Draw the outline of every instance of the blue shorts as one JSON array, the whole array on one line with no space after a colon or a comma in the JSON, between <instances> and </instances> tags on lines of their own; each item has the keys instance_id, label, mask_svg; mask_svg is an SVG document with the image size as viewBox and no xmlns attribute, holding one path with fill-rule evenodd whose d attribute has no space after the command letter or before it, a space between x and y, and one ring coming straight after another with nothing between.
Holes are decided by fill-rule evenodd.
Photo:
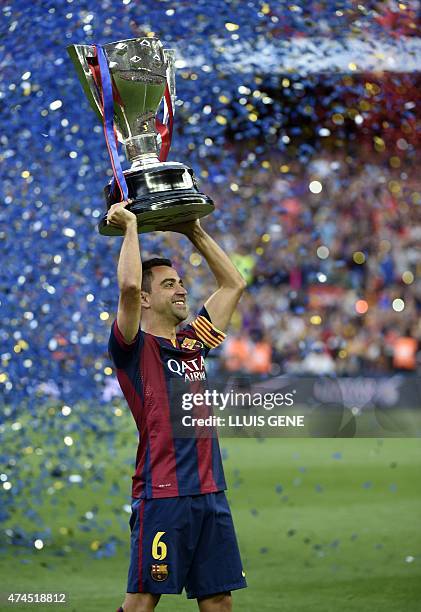
<instances>
[{"instance_id":1,"label":"blue shorts","mask_svg":"<svg viewBox=\"0 0 421 612\"><path fill-rule=\"evenodd\" d=\"M215 493L171 498L149 499L133 499L130 523L131 533L131 555L127 589L127 593L180 594L185 587L188 598L199 598L214 594L242 588L247 586L242 566L231 514L224 491Z\"/></svg>"}]
</instances>

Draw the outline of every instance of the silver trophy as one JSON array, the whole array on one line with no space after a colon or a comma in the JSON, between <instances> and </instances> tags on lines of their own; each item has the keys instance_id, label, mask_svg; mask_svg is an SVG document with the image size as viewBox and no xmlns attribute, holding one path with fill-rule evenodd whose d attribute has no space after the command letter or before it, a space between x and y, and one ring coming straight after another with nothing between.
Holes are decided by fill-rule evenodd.
<instances>
[{"instance_id":1,"label":"silver trophy","mask_svg":"<svg viewBox=\"0 0 421 612\"><path fill-rule=\"evenodd\" d=\"M161 137L156 130L156 116L168 82L173 109L175 101L175 80L174 51L163 47L159 39L146 37L119 41L103 45L113 86L114 124L117 138L124 146L126 155L132 166L123 173L128 187L128 197L134 201L128 208L137 216L139 233L166 229L175 224L200 218L213 211L214 205L209 197L199 192L194 174L191 168L181 163L159 161L159 141ZM98 62L93 45L71 45L67 49L73 62L87 98L102 122L102 112L101 91L94 73ZM121 199L119 192L110 182L104 189L107 208ZM106 212L99 223L99 233L106 235L122 235L122 231L106 224Z\"/></svg>"}]
</instances>

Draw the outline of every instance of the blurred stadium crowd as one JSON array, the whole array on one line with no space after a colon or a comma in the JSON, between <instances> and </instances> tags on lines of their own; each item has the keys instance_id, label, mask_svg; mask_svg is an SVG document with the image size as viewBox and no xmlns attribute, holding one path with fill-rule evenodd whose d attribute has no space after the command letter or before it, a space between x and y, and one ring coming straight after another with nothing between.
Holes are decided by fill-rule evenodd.
<instances>
[{"instance_id":1,"label":"blurred stadium crowd","mask_svg":"<svg viewBox=\"0 0 421 612\"><path fill-rule=\"evenodd\" d=\"M215 191L215 198L234 221L235 230L213 232L215 237L226 248L248 281L249 287L234 322L235 334L230 336L221 355L221 365L231 371L261 373L289 372L318 374L327 373L353 374L416 370L420 366L418 350L421 337L420 302L420 285L415 282L421 265L419 212L413 202L417 179L415 168L407 169L404 192L396 193L401 171L379 161L373 153L364 158L362 150L360 157L323 153L314 156L308 164L266 162L267 170L251 168L243 177L240 186L232 176L229 190L225 184ZM205 300L208 290L208 277L201 262L191 276L190 283L200 287L200 296ZM201 258L193 255L192 262L197 265ZM184 253L178 252L181 261Z\"/></svg>"}]
</instances>

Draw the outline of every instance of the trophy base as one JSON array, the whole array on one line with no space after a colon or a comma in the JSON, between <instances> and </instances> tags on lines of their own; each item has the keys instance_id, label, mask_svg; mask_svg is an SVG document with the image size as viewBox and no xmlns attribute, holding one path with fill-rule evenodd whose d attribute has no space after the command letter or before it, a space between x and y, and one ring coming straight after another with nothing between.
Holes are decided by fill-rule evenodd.
<instances>
[{"instance_id":1,"label":"trophy base","mask_svg":"<svg viewBox=\"0 0 421 612\"><path fill-rule=\"evenodd\" d=\"M170 230L172 225L195 220L210 214L214 209L213 201L206 195L198 191L192 169L179 163L160 163L155 166L147 168L124 172L128 188L129 198L133 200L132 204L126 208L137 216L138 233ZM107 213L105 214L98 225L99 233L108 236L121 236L125 233L118 228L106 224ZM104 190L107 203L107 210L117 202L109 184Z\"/></svg>"}]
</instances>

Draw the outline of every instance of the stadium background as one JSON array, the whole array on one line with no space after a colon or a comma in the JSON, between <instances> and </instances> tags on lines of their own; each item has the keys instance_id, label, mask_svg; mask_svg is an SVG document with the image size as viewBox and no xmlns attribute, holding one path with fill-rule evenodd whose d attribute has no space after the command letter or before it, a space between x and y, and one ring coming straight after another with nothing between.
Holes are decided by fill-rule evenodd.
<instances>
[{"instance_id":1,"label":"stadium background","mask_svg":"<svg viewBox=\"0 0 421 612\"><path fill-rule=\"evenodd\" d=\"M135 431L117 389L105 347L118 296L115 272L120 241L99 236L95 225L103 211L102 188L110 171L102 130L85 100L65 50L67 44L111 41L154 32L167 46L176 48L178 60L175 132L170 157L192 165L204 191L214 197L218 210L203 223L231 255L250 282L225 349L212 361L212 371L249 373L256 376L282 373L393 376L398 372L413 381L419 375L420 305L420 190L417 172L417 103L419 99L419 2L259 2L210 1L26 2L15 0L1 7L1 205L0 452L0 557L3 590L67 590L74 609L96 610L117 607L124 587L127 564L128 529L127 503L136 442ZM233 510L251 588L236 596L240 610L304 610L311 606L325 610L415 610L419 599L420 534L413 529L421 507L419 486L420 444L415 440L226 440L223 448ZM170 255L187 280L193 311L209 292L211 278L199 255L179 235L142 235L143 253ZM187 609L193 605L179 599L160 603L160 609Z\"/></svg>"}]
</instances>

